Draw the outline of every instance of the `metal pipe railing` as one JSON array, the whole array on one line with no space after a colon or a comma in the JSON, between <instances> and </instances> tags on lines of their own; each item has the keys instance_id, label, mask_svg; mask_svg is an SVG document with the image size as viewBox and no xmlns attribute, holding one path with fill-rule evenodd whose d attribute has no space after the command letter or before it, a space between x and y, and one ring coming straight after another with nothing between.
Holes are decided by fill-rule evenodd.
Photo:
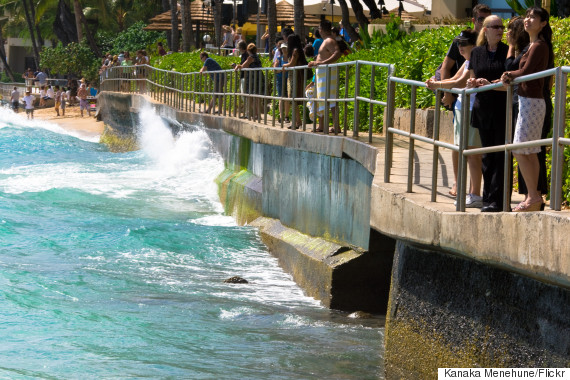
<instances>
[{"instance_id":1,"label":"metal pipe railing","mask_svg":"<svg viewBox=\"0 0 570 380\"><path fill-rule=\"evenodd\" d=\"M306 131L306 114L308 101L312 103L314 114L312 131L316 130L317 120L321 118L325 127L323 133L328 134L329 117L328 106L332 103L336 104L334 117L339 118L342 109L342 133L346 136L349 120L353 122L353 137L358 137L360 125L360 110L364 104L368 107L368 139L371 143L374 124L375 106L383 107L385 115L385 158L384 181L389 183L393 159L394 135L404 136L409 140L407 192L413 191L414 160L414 144L416 140L431 144L433 149L431 201L437 201L437 188L439 147L459 152L457 211L464 211L467 180L467 158L472 155L496 152L505 152L504 205L506 211L510 201L510 156L513 149L535 146L552 146L551 193L551 208L559 211L561 207L561 196L564 147L570 145L570 139L564 138L565 116L566 83L570 67L560 67L518 78L507 88L507 116L505 124L505 144L491 147L468 149L467 143L468 123L462 123L460 135L460 145L456 146L440 140L440 121L439 112L435 113L433 138L415 134L416 93L418 88L426 88L425 83L393 76L394 65L364 61L354 61L320 66L326 73L323 97L319 98L315 86L315 97L298 96L296 86L307 83L307 66L280 68L242 69L248 86L242 94L240 73L230 70L200 73L177 73L146 66L132 66L112 68L101 74L101 91L137 92L146 93L152 97L174 108L194 112L213 98L218 101L221 115L237 117L242 114L247 118L267 125L269 122L267 108L271 104L272 116L271 125L276 126L276 114L281 102L292 102L292 128L299 124ZM555 75L555 105L553 115L554 132L552 138L516 144L512 143L512 126L511 85L526 81ZM409 132L394 128L395 94L397 85L411 86L411 117ZM501 82L477 88L461 89L439 89L436 93L436 110L439 110L440 101L439 97L440 91L461 94L465 99L464 103L469 105L469 98L480 92L495 90L503 86ZM278 96L273 79L278 70L287 73L291 83L289 96ZM382 70L380 81L386 78L386 99L376 99L375 94L378 80L377 69ZM331 97L332 75L336 75L338 90L344 87L344 92L335 91L335 97ZM223 86L216 87L210 74L217 74L223 78ZM256 107L261 107L263 114L251 115L251 102L257 102ZM362 82L363 70L370 70L370 84ZM303 105L302 120L298 123L295 107ZM463 121L470 121L470 109L463 106ZM284 115L279 111L281 128L284 128ZM282 80L282 95L287 86L285 79ZM325 112L319 115L319 105L324 105ZM349 82L354 82L354 89L350 89ZM304 80L297 80L300 74Z\"/></svg>"}]
</instances>

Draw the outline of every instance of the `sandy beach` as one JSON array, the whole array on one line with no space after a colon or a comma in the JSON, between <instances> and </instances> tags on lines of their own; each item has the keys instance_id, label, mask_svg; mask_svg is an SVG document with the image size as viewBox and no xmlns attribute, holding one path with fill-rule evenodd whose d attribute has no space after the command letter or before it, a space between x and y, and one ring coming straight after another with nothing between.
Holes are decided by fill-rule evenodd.
<instances>
[{"instance_id":1,"label":"sandy beach","mask_svg":"<svg viewBox=\"0 0 570 380\"><path fill-rule=\"evenodd\" d=\"M65 116L57 116L54 107L44 108L36 108L34 111L34 118L51 122L57 124L63 128L91 138L102 135L104 128L104 123L95 119L95 112L91 112L91 116L90 118L85 110L84 113L84 117L81 117L79 106L75 105L76 106L68 106L65 111ZM20 112L25 118L25 111L21 110Z\"/></svg>"}]
</instances>

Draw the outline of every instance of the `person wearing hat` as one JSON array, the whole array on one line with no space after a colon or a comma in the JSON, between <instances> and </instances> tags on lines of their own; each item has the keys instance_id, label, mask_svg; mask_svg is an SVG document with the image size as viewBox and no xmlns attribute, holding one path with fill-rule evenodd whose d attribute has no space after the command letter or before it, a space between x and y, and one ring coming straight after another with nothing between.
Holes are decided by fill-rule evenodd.
<instances>
[{"instance_id":1,"label":"person wearing hat","mask_svg":"<svg viewBox=\"0 0 570 380\"><path fill-rule=\"evenodd\" d=\"M430 78L426 83L427 87L434 91L439 88L464 88L470 76L469 69L469 63L472 49L475 47L478 33L470 29L465 29L453 40L458 47L460 54L465 60L463 64L457 72L452 78L439 81ZM470 155L468 158L469 171L471 180L469 192L466 198L466 208L481 208L483 205L483 200L481 196L482 155ZM471 126L470 120L462 120L462 106L468 106L463 104L463 99L460 94L454 106L454 144L459 145L463 123L468 123L468 149L478 148L482 146L479 130ZM469 109L472 110L475 99L475 94L470 97ZM457 173L455 173L455 181L457 181Z\"/></svg>"},{"instance_id":2,"label":"person wearing hat","mask_svg":"<svg viewBox=\"0 0 570 380\"><path fill-rule=\"evenodd\" d=\"M226 25L225 24L222 28L224 33L221 48L228 49L233 49L234 47L234 43L232 30L230 26Z\"/></svg>"}]
</instances>

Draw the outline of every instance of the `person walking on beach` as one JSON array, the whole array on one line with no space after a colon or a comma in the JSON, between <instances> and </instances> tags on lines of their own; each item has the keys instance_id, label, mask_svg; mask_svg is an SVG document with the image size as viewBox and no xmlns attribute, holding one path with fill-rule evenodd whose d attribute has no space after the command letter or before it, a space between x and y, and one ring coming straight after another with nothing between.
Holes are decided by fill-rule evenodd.
<instances>
[{"instance_id":1,"label":"person walking on beach","mask_svg":"<svg viewBox=\"0 0 570 380\"><path fill-rule=\"evenodd\" d=\"M323 39L319 52L315 60L308 63L308 67L316 67L315 84L317 92L317 98L322 99L336 99L338 96L338 71L337 67L330 68L328 81L327 78L327 68L317 66L331 64L336 62L341 56L340 46L332 36L331 30L333 26L329 20L322 20L319 27L320 33ZM324 132L324 114L329 111L325 109L325 103L322 101L316 103L316 112L319 118L319 127L316 132ZM331 128L331 133L340 133L338 110L335 101L327 103L332 112L334 130ZM327 94L327 82L329 90Z\"/></svg>"},{"instance_id":2,"label":"person walking on beach","mask_svg":"<svg viewBox=\"0 0 570 380\"><path fill-rule=\"evenodd\" d=\"M19 102L20 94L17 87L14 87L12 92L11 93L11 99L10 99L12 110L17 113L18 113L19 109Z\"/></svg>"},{"instance_id":3,"label":"person walking on beach","mask_svg":"<svg viewBox=\"0 0 570 380\"><path fill-rule=\"evenodd\" d=\"M59 109L61 105L62 93L62 92L59 86L57 84L55 87L55 97L54 95L55 103L55 109L57 116L61 116L60 115Z\"/></svg>"},{"instance_id":4,"label":"person walking on beach","mask_svg":"<svg viewBox=\"0 0 570 380\"><path fill-rule=\"evenodd\" d=\"M80 103L80 109L81 117L85 116L84 115L84 110L87 110L89 118L91 116L91 112L90 108L89 103L87 99L88 94L84 83L82 83L78 91L78 96Z\"/></svg>"},{"instance_id":5,"label":"person walking on beach","mask_svg":"<svg viewBox=\"0 0 570 380\"><path fill-rule=\"evenodd\" d=\"M27 118L28 119L33 119L34 103L35 99L33 95L32 96L31 91L27 90L29 91L26 91L26 95L23 99L25 103L25 107Z\"/></svg>"}]
</instances>

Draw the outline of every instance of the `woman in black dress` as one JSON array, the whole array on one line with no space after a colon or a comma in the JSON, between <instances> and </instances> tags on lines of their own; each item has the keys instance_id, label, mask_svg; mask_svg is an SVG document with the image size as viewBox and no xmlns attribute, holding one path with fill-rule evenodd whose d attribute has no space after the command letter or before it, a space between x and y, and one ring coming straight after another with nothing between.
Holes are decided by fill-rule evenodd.
<instances>
[{"instance_id":1,"label":"woman in black dress","mask_svg":"<svg viewBox=\"0 0 570 380\"><path fill-rule=\"evenodd\" d=\"M508 50L508 46L501 42L503 35L504 28L501 18L493 15L486 18L477 41L477 47L472 50L470 65L470 78L466 87L477 87L487 85L499 79L504 71ZM502 145L505 141L506 103L506 92L499 90L492 90L476 94L475 100L472 111L472 126L478 129L483 147ZM484 181L483 194L483 205L482 212L500 212L503 208L504 152L483 154L482 167Z\"/></svg>"}]
</instances>

